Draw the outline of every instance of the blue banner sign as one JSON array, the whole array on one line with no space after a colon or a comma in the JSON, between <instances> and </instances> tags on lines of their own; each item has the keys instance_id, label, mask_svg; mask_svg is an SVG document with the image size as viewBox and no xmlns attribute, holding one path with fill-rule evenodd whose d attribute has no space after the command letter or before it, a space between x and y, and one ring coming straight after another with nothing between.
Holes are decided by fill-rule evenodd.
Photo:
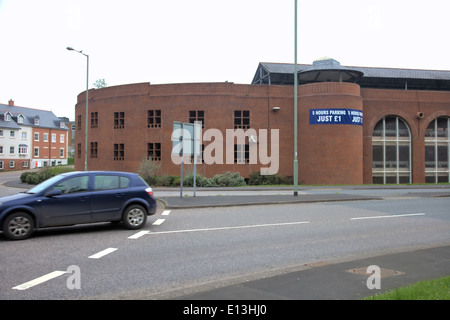
<instances>
[{"instance_id":1,"label":"blue banner sign","mask_svg":"<svg viewBox=\"0 0 450 320\"><path fill-rule=\"evenodd\" d=\"M309 109L309 121L310 125L323 124L335 124L358 125L363 125L363 111L359 110L351 109Z\"/></svg>"}]
</instances>

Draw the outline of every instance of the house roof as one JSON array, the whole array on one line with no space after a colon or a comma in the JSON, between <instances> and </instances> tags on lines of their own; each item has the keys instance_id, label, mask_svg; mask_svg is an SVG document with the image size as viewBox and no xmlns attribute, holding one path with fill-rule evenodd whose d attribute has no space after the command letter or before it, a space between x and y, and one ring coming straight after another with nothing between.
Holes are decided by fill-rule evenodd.
<instances>
[{"instance_id":1,"label":"house roof","mask_svg":"<svg viewBox=\"0 0 450 320\"><path fill-rule=\"evenodd\" d=\"M15 106L0 104L0 127L7 128L11 128L20 129L20 125L47 128L66 130L68 130L65 126L62 129L60 125L61 121L53 112L44 110ZM12 116L13 121L5 121L4 118L5 113L9 111ZM19 125L16 121L19 115L21 115L24 117L24 121ZM37 117L39 120L39 125L35 125L34 122Z\"/></svg>"},{"instance_id":2,"label":"house roof","mask_svg":"<svg viewBox=\"0 0 450 320\"><path fill-rule=\"evenodd\" d=\"M363 76L359 78L352 79L352 82L358 83L361 87L378 88L403 89L405 88L419 90L439 90L450 91L450 71L442 70L399 69L395 68L379 68L367 67L345 66L344 68L362 72ZM251 84L293 85L294 81L294 73L295 65L286 63L272 63L260 62ZM315 65L302 64L298 64L299 84L318 81L303 80L301 76L302 72L309 70Z\"/></svg>"}]
</instances>

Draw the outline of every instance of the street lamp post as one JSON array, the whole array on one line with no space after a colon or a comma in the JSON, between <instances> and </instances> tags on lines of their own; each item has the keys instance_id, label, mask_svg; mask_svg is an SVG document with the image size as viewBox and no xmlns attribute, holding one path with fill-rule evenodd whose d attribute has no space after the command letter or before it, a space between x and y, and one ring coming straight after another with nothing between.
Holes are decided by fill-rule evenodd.
<instances>
[{"instance_id":1,"label":"street lamp post","mask_svg":"<svg viewBox=\"0 0 450 320\"><path fill-rule=\"evenodd\" d=\"M85 126L85 163L84 170L87 171L87 163L88 143L88 91L89 79L88 81L89 75L89 55L86 54L81 51L76 50L71 47L67 47L66 49L70 51L75 51L85 56L86 56L87 60L86 83L86 105Z\"/></svg>"},{"instance_id":2,"label":"street lamp post","mask_svg":"<svg viewBox=\"0 0 450 320\"><path fill-rule=\"evenodd\" d=\"M294 75L294 160L293 165L294 173L293 171L294 177L294 196L298 196L298 169L297 146L297 125L298 127L297 118L298 96L298 83L297 72L298 74L297 67L297 0L295 0L295 33L294 31L295 39L295 50Z\"/></svg>"}]
</instances>

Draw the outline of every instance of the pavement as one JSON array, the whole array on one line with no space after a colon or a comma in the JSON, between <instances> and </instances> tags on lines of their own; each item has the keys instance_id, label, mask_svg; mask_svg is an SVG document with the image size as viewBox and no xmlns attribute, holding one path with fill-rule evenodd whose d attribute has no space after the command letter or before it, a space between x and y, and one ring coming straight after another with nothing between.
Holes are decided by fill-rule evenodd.
<instances>
[{"instance_id":1,"label":"pavement","mask_svg":"<svg viewBox=\"0 0 450 320\"><path fill-rule=\"evenodd\" d=\"M381 252L365 256L361 255L340 260L333 260L299 266L289 269L248 278L236 279L230 284L208 284L174 293L167 299L180 300L356 300L379 293L425 280L430 280L450 275L450 244L443 244L442 246L404 249L400 252ZM195 197L192 188L185 188L182 195L179 188L154 188L154 193L167 209L189 209L207 207L219 207L292 203L301 203L380 200L398 197L450 197L450 185L372 186L300 187L298 196L294 196L291 187L197 188ZM30 188L18 181L12 181L2 184L7 187ZM372 271L367 268L374 265L380 268Z\"/></svg>"}]
</instances>

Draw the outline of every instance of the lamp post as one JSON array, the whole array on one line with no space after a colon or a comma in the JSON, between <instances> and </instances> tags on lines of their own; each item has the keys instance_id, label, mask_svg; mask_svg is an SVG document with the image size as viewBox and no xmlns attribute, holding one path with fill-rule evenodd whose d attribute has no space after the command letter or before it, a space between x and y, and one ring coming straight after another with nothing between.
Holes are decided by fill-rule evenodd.
<instances>
[{"instance_id":1,"label":"lamp post","mask_svg":"<svg viewBox=\"0 0 450 320\"><path fill-rule=\"evenodd\" d=\"M86 105L85 126L85 163L84 170L87 171L87 163L88 143L88 88L89 62L89 55L86 54L81 51L76 50L71 47L67 47L66 49L70 51L75 51L85 56L86 56L87 60L86 82Z\"/></svg>"},{"instance_id":2,"label":"lamp post","mask_svg":"<svg viewBox=\"0 0 450 320\"><path fill-rule=\"evenodd\" d=\"M295 49L294 78L294 160L293 165L294 173L293 171L294 177L294 196L298 196L298 169L297 146L297 116L298 94L297 61L297 0L295 0L295 33L294 31L295 39Z\"/></svg>"}]
</instances>

